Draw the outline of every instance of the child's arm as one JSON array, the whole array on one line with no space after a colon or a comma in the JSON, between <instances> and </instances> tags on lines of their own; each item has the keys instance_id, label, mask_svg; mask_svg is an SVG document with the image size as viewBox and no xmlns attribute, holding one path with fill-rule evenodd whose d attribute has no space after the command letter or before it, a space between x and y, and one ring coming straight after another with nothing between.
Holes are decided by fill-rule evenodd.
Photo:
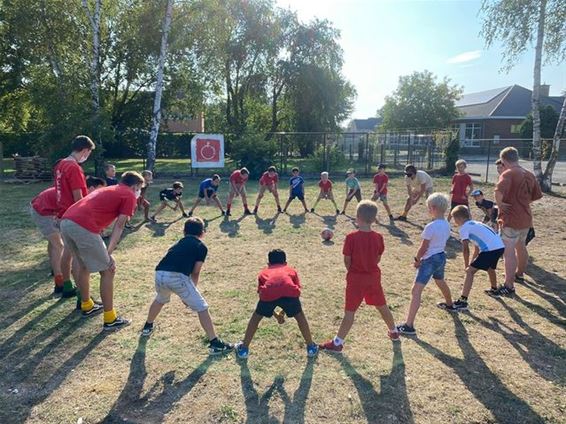
<instances>
[{"instance_id":1,"label":"child's arm","mask_svg":"<svg viewBox=\"0 0 566 424\"><path fill-rule=\"evenodd\" d=\"M351 265L351 256L344 256L344 264L347 271L350 269Z\"/></svg>"},{"instance_id":2,"label":"child's arm","mask_svg":"<svg viewBox=\"0 0 566 424\"><path fill-rule=\"evenodd\" d=\"M200 273L204 262L200 261L196 261L194 265L191 275L191 279L193 282L195 286L197 286L199 279Z\"/></svg>"},{"instance_id":3,"label":"child's arm","mask_svg":"<svg viewBox=\"0 0 566 424\"><path fill-rule=\"evenodd\" d=\"M473 182L470 182L469 186L468 184L468 189L469 187L467 194L466 192L466 197L470 197L472 192L474 191L474 187Z\"/></svg>"},{"instance_id":4,"label":"child's arm","mask_svg":"<svg viewBox=\"0 0 566 424\"><path fill-rule=\"evenodd\" d=\"M428 249L431 240L423 239L419 248L414 258L414 265L416 269L420 266L421 260L424 255Z\"/></svg>"},{"instance_id":5,"label":"child's arm","mask_svg":"<svg viewBox=\"0 0 566 424\"><path fill-rule=\"evenodd\" d=\"M384 192L387 188L388 184L389 183L385 182L382 187L380 191L379 192L380 194Z\"/></svg>"},{"instance_id":6,"label":"child's arm","mask_svg":"<svg viewBox=\"0 0 566 424\"><path fill-rule=\"evenodd\" d=\"M475 261L475 260L479 255L480 252L478 247L474 245L474 252L472 257L472 261L471 262Z\"/></svg>"},{"instance_id":7,"label":"child's arm","mask_svg":"<svg viewBox=\"0 0 566 424\"><path fill-rule=\"evenodd\" d=\"M484 223L491 221L492 214L493 212L493 208L486 208L485 211Z\"/></svg>"},{"instance_id":8,"label":"child's arm","mask_svg":"<svg viewBox=\"0 0 566 424\"><path fill-rule=\"evenodd\" d=\"M466 269L468 268L470 261L470 257L469 240L462 240L462 249L464 262L465 268Z\"/></svg>"}]
</instances>

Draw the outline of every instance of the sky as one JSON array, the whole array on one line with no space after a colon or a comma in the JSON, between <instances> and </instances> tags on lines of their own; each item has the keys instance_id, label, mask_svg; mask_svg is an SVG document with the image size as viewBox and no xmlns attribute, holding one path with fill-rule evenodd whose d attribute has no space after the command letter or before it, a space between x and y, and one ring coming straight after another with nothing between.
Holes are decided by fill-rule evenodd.
<instances>
[{"instance_id":1,"label":"sky","mask_svg":"<svg viewBox=\"0 0 566 424\"><path fill-rule=\"evenodd\" d=\"M498 45L486 49L484 41L479 35L483 18L479 15L481 0L275 0L278 6L296 11L300 19L306 22L314 18L329 19L341 32L340 43L344 52L344 76L356 87L357 96L352 117L360 119L375 116L377 111L384 104L384 98L396 89L399 77L427 69L441 78L448 77L453 83L463 86L464 94L517 84L532 89L533 77L534 49L529 49L508 73L503 71L502 46ZM566 63L552 66L544 66L542 70L542 82L550 85L550 95L558 95L566 89Z\"/></svg>"}]
</instances>

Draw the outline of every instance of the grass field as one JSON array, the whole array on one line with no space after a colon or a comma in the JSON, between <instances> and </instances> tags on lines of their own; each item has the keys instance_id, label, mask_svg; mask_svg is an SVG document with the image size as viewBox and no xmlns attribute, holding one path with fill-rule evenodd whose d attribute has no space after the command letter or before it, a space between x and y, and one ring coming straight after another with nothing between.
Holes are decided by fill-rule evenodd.
<instances>
[{"instance_id":1,"label":"grass field","mask_svg":"<svg viewBox=\"0 0 566 424\"><path fill-rule=\"evenodd\" d=\"M102 317L84 318L74 311L74 302L53 300L45 243L30 222L26 209L29 200L46 185L0 185L0 250L0 423L69 423L127 422L134 423L449 423L566 423L566 220L566 199L548 196L534 205L537 237L530 246L531 262L526 283L518 286L515 298L492 299L483 293L488 284L486 275L479 274L470 300L471 312L451 315L434 307L441 295L433 285L426 288L417 321L418 338L404 338L400 344L392 344L375 309L362 306L342 357L323 353L308 361L298 328L293 321L280 326L273 320L264 320L252 344L249 361L238 361L233 354L219 358L208 357L205 340L195 315L187 311L178 299L171 300L156 322L156 331L149 340L138 337L153 296L154 266L170 246L181 236L183 221L171 211L166 212L158 224L142 224L126 234L115 255L118 265L114 299L119 312L133 320L132 326L112 334L101 333ZM199 283L221 337L230 341L240 340L257 301L255 278L270 248L281 247L287 251L289 263L297 268L303 284L302 302L316 341L322 342L335 334L342 315L344 278L341 250L344 236L355 227L347 216L334 217L331 205L323 202L315 214L300 215L300 204L292 204L289 215L276 215L272 199L268 194L258 216L240 217L241 203L235 203L232 220L222 221L213 207L197 210L209 222L205 239L210 251ZM425 207L419 204L410 216L411 222L376 226L387 242L381 265L387 300L397 321L402 322L410 299L410 289L414 273L412 261L423 225L427 222ZM463 276L463 263L457 240L448 243L447 280L456 298L459 294ZM391 180L390 202L397 213L402 206L404 191L400 178ZM318 233L327 225L335 229L334 243L322 244ZM159 180L150 190L150 200L156 205L157 192L169 182ZM191 203L196 181L186 184L185 205ZM448 190L448 180L436 180L436 190ZM308 182L307 199L315 198L314 182ZM365 179L362 190L369 196L371 183ZM93 278L93 291L98 298L98 278ZM344 199L340 183L335 194ZM224 199L226 184L220 190Z\"/></svg>"}]
</instances>

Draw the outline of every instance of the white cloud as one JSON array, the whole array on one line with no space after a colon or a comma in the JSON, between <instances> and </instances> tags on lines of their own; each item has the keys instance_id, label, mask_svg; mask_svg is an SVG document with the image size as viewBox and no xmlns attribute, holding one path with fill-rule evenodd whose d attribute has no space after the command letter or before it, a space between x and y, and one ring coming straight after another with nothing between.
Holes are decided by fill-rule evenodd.
<instances>
[{"instance_id":1,"label":"white cloud","mask_svg":"<svg viewBox=\"0 0 566 424\"><path fill-rule=\"evenodd\" d=\"M480 58L482 54L481 50L476 50L472 51L464 52L462 53L452 57L447 60L447 63L452 64L460 64L470 62L476 60Z\"/></svg>"}]
</instances>

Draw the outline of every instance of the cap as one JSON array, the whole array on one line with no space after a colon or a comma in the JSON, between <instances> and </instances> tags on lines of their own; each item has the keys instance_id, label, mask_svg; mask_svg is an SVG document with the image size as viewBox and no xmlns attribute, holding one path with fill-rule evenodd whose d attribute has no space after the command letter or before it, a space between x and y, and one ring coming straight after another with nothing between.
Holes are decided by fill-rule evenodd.
<instances>
[{"instance_id":1,"label":"cap","mask_svg":"<svg viewBox=\"0 0 566 424\"><path fill-rule=\"evenodd\" d=\"M471 193L472 196L476 196L483 195L483 192L481 190L477 189L475 190Z\"/></svg>"}]
</instances>

